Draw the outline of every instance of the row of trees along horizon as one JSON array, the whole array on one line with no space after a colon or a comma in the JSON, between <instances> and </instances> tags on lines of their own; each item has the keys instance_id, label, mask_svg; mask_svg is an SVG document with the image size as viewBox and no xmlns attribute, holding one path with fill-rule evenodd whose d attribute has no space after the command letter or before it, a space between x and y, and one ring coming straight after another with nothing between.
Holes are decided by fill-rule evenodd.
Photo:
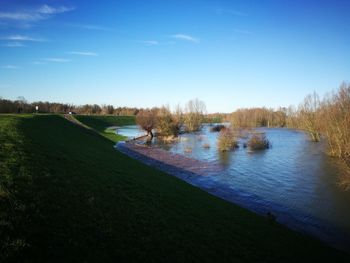
<instances>
[{"instance_id":1,"label":"row of trees along horizon","mask_svg":"<svg viewBox=\"0 0 350 263\"><path fill-rule=\"evenodd\" d=\"M36 106L38 106L38 112L41 113L66 114L70 112L83 115L106 115L129 116L136 116L140 112L148 109L133 107L116 107L112 105L108 105L104 104L102 105L92 104L76 105L67 103L47 102L42 101L32 102L28 102L25 98L21 96L15 100L3 99L0 95L0 113L9 113L7 114L16 113L36 113ZM225 118L227 114L223 113L214 113L210 114L206 114L205 121L212 122L221 122ZM160 110L161 108L154 107L153 110Z\"/></svg>"},{"instance_id":2,"label":"row of trees along horizon","mask_svg":"<svg viewBox=\"0 0 350 263\"><path fill-rule=\"evenodd\" d=\"M311 141L316 142L323 140L327 142L327 154L340 160L346 167L345 171L350 175L350 84L343 83L337 90L326 95L322 98L315 92L306 96L298 107L292 106L285 108L281 107L277 110L265 108L249 108L239 109L230 114L226 114L224 120L230 122L233 128L238 130L249 129L259 127L284 127L303 130L308 133ZM179 133L181 127L184 127L186 132L191 132L199 130L205 119L205 103L196 99L188 102L183 110L178 107L172 113L168 107L163 107L159 109L144 110L139 112L136 117L137 122L150 136L151 140L153 136L152 129L155 128L160 136L168 137L175 136Z\"/></svg>"},{"instance_id":3,"label":"row of trees along horizon","mask_svg":"<svg viewBox=\"0 0 350 263\"><path fill-rule=\"evenodd\" d=\"M183 109L178 106L172 112L167 105L160 108L145 109L133 107L115 107L112 105L105 105L89 104L76 106L71 104L44 102L37 102L29 103L22 96L15 101L0 98L0 113L32 113L36 111L36 105L41 113L63 113L74 112L78 114L99 115L135 115L138 123L143 129L152 135L152 129L156 128L159 135L168 136L176 136L179 132L181 127L184 126L187 132L192 132L200 129L203 122L217 122L226 121L231 122L233 127L243 129L258 127L285 127L299 129L306 131L309 135L312 141L317 142L323 139L328 142L328 154L343 160L346 166L350 168L350 84L344 83L336 90L326 95L322 98L315 92L305 97L304 101L297 106L281 107L276 110L263 107L257 108L247 108L239 109L230 114L219 113L215 114L205 114L206 110L205 103L197 99L189 101Z\"/></svg>"},{"instance_id":4,"label":"row of trees along horizon","mask_svg":"<svg viewBox=\"0 0 350 263\"><path fill-rule=\"evenodd\" d=\"M23 97L18 97L17 100L12 100L4 99L0 97L0 113L32 113L36 112L36 107L37 105L40 113L49 113L66 114L72 112L79 114L86 115L109 115L128 116L132 116L137 114L142 109L134 107L115 107L112 105L100 105L94 104L76 105L65 103L47 102L39 101L30 103Z\"/></svg>"}]
</instances>

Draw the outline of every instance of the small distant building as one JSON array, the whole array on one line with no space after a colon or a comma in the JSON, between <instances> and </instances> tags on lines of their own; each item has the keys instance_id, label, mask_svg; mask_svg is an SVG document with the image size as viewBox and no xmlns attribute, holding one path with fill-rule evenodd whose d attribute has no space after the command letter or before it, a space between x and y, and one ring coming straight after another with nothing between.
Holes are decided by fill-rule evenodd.
<instances>
[{"instance_id":1,"label":"small distant building","mask_svg":"<svg viewBox=\"0 0 350 263\"><path fill-rule=\"evenodd\" d=\"M76 115L76 112L70 111L69 110L69 115Z\"/></svg>"}]
</instances>

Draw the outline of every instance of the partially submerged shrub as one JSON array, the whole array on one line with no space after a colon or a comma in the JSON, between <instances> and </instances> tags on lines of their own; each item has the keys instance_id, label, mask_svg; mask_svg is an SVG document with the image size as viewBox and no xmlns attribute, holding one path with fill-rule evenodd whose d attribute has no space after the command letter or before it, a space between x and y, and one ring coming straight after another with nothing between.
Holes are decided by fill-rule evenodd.
<instances>
[{"instance_id":1,"label":"partially submerged shrub","mask_svg":"<svg viewBox=\"0 0 350 263\"><path fill-rule=\"evenodd\" d=\"M169 108L164 106L158 110L156 118L156 127L158 135L165 138L171 138L177 136L180 130L180 128L181 124L179 119L173 114L171 112Z\"/></svg>"},{"instance_id":2,"label":"partially submerged shrub","mask_svg":"<svg viewBox=\"0 0 350 263\"><path fill-rule=\"evenodd\" d=\"M186 105L185 109L185 113L183 117L184 119L184 123L186 132L192 132L200 130L202 126L202 124L204 120L204 113L206 108L205 103L197 99L193 100L190 100Z\"/></svg>"},{"instance_id":3,"label":"partially submerged shrub","mask_svg":"<svg viewBox=\"0 0 350 263\"><path fill-rule=\"evenodd\" d=\"M238 147L238 143L236 137L234 133L231 129L227 128L221 130L219 135L217 145L219 150L222 151L229 151Z\"/></svg>"},{"instance_id":4,"label":"partially submerged shrub","mask_svg":"<svg viewBox=\"0 0 350 263\"><path fill-rule=\"evenodd\" d=\"M159 137L158 135L158 140L159 140L164 143L172 143L179 140L179 137L178 137L174 135L164 136L165 135L160 135Z\"/></svg>"},{"instance_id":5,"label":"partially submerged shrub","mask_svg":"<svg viewBox=\"0 0 350 263\"><path fill-rule=\"evenodd\" d=\"M319 113L321 104L320 99L316 92L312 93L314 94L309 94L299 106L299 115L300 127L306 131L307 131L309 135L311 140L314 142L319 142L321 139L321 134L320 130L321 120L320 115Z\"/></svg>"},{"instance_id":6,"label":"partially submerged shrub","mask_svg":"<svg viewBox=\"0 0 350 263\"><path fill-rule=\"evenodd\" d=\"M208 149L210 148L210 144L208 143L206 143L202 145L203 148Z\"/></svg>"},{"instance_id":7,"label":"partially submerged shrub","mask_svg":"<svg viewBox=\"0 0 350 263\"><path fill-rule=\"evenodd\" d=\"M152 110L144 110L139 112L136 117L136 122L141 128L142 129L146 131L148 136L148 140L152 140L153 136L154 136L152 131L154 128L156 124L156 112L153 108Z\"/></svg>"},{"instance_id":8,"label":"partially submerged shrub","mask_svg":"<svg viewBox=\"0 0 350 263\"><path fill-rule=\"evenodd\" d=\"M215 125L210 128L210 131L213 132L220 132L221 130L226 128L224 125L220 124L219 125Z\"/></svg>"},{"instance_id":9,"label":"partially submerged shrub","mask_svg":"<svg viewBox=\"0 0 350 263\"><path fill-rule=\"evenodd\" d=\"M247 143L247 146L252 150L262 150L267 149L271 147L271 143L269 141L266 137L264 133L254 133L250 138Z\"/></svg>"},{"instance_id":10,"label":"partially submerged shrub","mask_svg":"<svg viewBox=\"0 0 350 263\"><path fill-rule=\"evenodd\" d=\"M350 189L350 176L349 167L343 166L341 167L346 169L344 170L343 170L341 175L338 179L338 185L343 189L346 191L349 191Z\"/></svg>"},{"instance_id":11,"label":"partially submerged shrub","mask_svg":"<svg viewBox=\"0 0 350 263\"><path fill-rule=\"evenodd\" d=\"M191 153L192 152L192 148L190 147L186 147L184 150L185 153Z\"/></svg>"}]
</instances>

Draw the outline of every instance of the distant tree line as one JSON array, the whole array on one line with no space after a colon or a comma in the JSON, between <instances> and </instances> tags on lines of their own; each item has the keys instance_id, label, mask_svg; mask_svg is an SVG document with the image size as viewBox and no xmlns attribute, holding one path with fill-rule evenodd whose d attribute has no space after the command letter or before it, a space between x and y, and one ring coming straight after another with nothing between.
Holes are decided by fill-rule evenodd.
<instances>
[{"instance_id":1,"label":"distant tree line","mask_svg":"<svg viewBox=\"0 0 350 263\"><path fill-rule=\"evenodd\" d=\"M328 145L327 153L331 156L337 157L342 160L350 170L350 84L343 83L340 88L322 98L315 92L306 96L302 103L297 107L291 106L287 108L280 108L276 110L264 108L257 108L239 109L231 114L228 118L236 128L267 127L286 127L300 129L306 131L309 135L312 141L317 142L324 139Z\"/></svg>"},{"instance_id":2,"label":"distant tree line","mask_svg":"<svg viewBox=\"0 0 350 263\"><path fill-rule=\"evenodd\" d=\"M45 102L35 102L29 103L22 96L15 101L0 98L0 113L34 113L37 105L40 113L63 113L74 112L78 114L103 115L111 114L116 115L136 115L138 124L152 136L152 129L157 128L157 132L161 135L166 136L176 136L182 127L185 131L191 132L199 130L204 122L220 122L224 119L231 122L234 128L273 127L284 127L295 128L304 130L309 134L312 141L316 142L323 139L327 141L329 155L340 158L350 169L350 84L343 83L338 90L327 95L321 99L317 93L307 95L302 103L297 107L291 106L287 108L281 107L276 110L263 107L261 108L253 108L239 109L228 115L219 113L207 115L204 102L197 99L189 101L183 109L178 106L174 112L170 111L169 107L164 106L160 108L147 109L143 109L128 107L115 107L112 105L107 105L87 104L78 106L70 104Z\"/></svg>"},{"instance_id":3,"label":"distant tree line","mask_svg":"<svg viewBox=\"0 0 350 263\"><path fill-rule=\"evenodd\" d=\"M229 115L228 113L209 113L205 115L204 122L206 123L210 123L212 124L217 123L221 123L226 120Z\"/></svg>"},{"instance_id":4,"label":"distant tree line","mask_svg":"<svg viewBox=\"0 0 350 263\"><path fill-rule=\"evenodd\" d=\"M91 115L119 115L123 116L130 115L136 115L141 109L133 107L115 107L112 105L101 105L93 104L77 105L62 103L49 102L45 102L39 101L30 103L26 101L24 97L20 97L16 100L9 100L0 98L0 113L31 113L36 112L36 106L38 106L38 111L41 113L59 113L57 114L65 113L74 112L78 114Z\"/></svg>"},{"instance_id":5,"label":"distant tree line","mask_svg":"<svg viewBox=\"0 0 350 263\"><path fill-rule=\"evenodd\" d=\"M264 107L262 108L255 108L239 109L234 112L228 117L229 121L233 124L233 127L245 128L262 127L285 127L287 120L287 108L279 108L278 110L270 109Z\"/></svg>"},{"instance_id":6,"label":"distant tree line","mask_svg":"<svg viewBox=\"0 0 350 263\"><path fill-rule=\"evenodd\" d=\"M328 94L321 99L319 97L316 93L307 96L297 109L289 116L290 120L290 126L306 130L309 134L311 139L316 142L325 139L328 145L328 151L329 155L337 157L343 160L350 169L350 84L343 83L337 91Z\"/></svg>"},{"instance_id":7,"label":"distant tree line","mask_svg":"<svg viewBox=\"0 0 350 263\"><path fill-rule=\"evenodd\" d=\"M139 111L136 117L136 122L141 128L147 132L149 141L153 139L153 134L152 130L155 129L157 130L157 134L160 138L165 139L171 139L177 136L181 130L188 132L192 132L200 130L205 119L206 106L204 102L197 99L188 101L183 109L178 105L174 111L170 110L169 106L163 106L160 108L155 108L143 110Z\"/></svg>"}]
</instances>

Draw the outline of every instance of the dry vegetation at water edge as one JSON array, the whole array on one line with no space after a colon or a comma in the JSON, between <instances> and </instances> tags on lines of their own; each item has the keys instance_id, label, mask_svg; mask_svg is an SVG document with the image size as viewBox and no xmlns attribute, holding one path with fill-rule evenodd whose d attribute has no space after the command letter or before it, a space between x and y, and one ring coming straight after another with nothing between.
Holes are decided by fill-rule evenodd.
<instances>
[{"instance_id":1,"label":"dry vegetation at water edge","mask_svg":"<svg viewBox=\"0 0 350 263\"><path fill-rule=\"evenodd\" d=\"M271 143L269 141L266 137L264 133L258 133L256 132L252 134L247 143L247 146L252 150L262 150L267 149L271 147Z\"/></svg>"},{"instance_id":2,"label":"dry vegetation at water edge","mask_svg":"<svg viewBox=\"0 0 350 263\"><path fill-rule=\"evenodd\" d=\"M219 134L217 144L219 150L222 151L228 151L238 148L238 142L235 134L232 129L228 128L224 128L226 129L222 129Z\"/></svg>"}]
</instances>

